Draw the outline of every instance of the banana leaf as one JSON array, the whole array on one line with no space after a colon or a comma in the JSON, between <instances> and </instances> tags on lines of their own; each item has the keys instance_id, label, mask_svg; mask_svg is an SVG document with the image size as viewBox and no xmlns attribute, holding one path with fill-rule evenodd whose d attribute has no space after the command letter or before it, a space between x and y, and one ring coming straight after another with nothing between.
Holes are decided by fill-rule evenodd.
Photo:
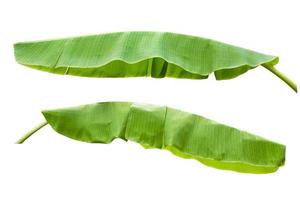
<instances>
[{"instance_id":1,"label":"banana leaf","mask_svg":"<svg viewBox=\"0 0 300 200\"><path fill-rule=\"evenodd\" d=\"M198 115L193 114L164 106L159 106L126 102L106 102L100 103L68 108L41 111L47 121L35 128L23 137L16 143L22 143L31 135L40 128L44 126L48 123L57 132L67 137L80 141L92 143L102 143L107 144L112 142L116 138L137 142L146 148L155 148L168 150L179 157L196 159L206 165L220 169L230 170L247 173L256 173L258 174L275 172L280 166L284 165L285 159L285 146L251 134L247 132L221 124Z\"/></svg>"},{"instance_id":2,"label":"banana leaf","mask_svg":"<svg viewBox=\"0 0 300 200\"><path fill-rule=\"evenodd\" d=\"M148 77L161 78L166 77L196 79L206 79L213 72L217 80L231 79L240 75L260 65L265 67L288 84L291 88L297 92L297 85L273 67L279 62L279 57L259 53L209 39L185 35L166 32L117 32L104 34L34 42L24 42L15 44L14 49L16 61L21 64L36 69L58 74L65 74L89 77Z\"/></svg>"}]
</instances>

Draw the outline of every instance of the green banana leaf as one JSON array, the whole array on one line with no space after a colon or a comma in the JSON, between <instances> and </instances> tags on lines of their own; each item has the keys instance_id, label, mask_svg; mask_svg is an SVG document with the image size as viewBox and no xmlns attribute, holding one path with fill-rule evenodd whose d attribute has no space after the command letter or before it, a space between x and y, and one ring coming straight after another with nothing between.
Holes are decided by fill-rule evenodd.
<instances>
[{"instance_id":1,"label":"green banana leaf","mask_svg":"<svg viewBox=\"0 0 300 200\"><path fill-rule=\"evenodd\" d=\"M22 143L38 129L49 123L54 130L63 135L79 141L94 143L110 143L116 138L133 141L138 143L147 148L167 149L179 157L196 159L206 165L221 169L231 170L239 172L250 173L270 173L275 171L284 164L285 158L285 146L248 133L216 122L205 118L201 116L185 112L164 106L159 106L126 102L105 102L103 103L92 104L76 107L42 111L46 121L23 137L16 143Z\"/></svg>"},{"instance_id":2,"label":"green banana leaf","mask_svg":"<svg viewBox=\"0 0 300 200\"><path fill-rule=\"evenodd\" d=\"M259 53L212 40L198 37L165 32L117 32L113 33L44 41L16 43L14 47L16 61L21 64L37 69L58 74L65 74L90 77L150 77L161 78L166 77L196 79L206 79L213 72L217 80L231 79L240 75L260 65L265 67L287 83L293 90L297 91L297 85L290 80L273 67L279 62L279 57Z\"/></svg>"}]
</instances>

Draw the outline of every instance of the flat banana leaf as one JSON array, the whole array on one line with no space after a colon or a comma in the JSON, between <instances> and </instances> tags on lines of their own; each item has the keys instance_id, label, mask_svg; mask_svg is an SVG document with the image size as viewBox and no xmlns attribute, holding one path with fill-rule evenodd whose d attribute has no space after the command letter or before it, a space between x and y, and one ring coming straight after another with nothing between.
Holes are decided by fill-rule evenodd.
<instances>
[{"instance_id":1,"label":"flat banana leaf","mask_svg":"<svg viewBox=\"0 0 300 200\"><path fill-rule=\"evenodd\" d=\"M161 78L166 77L196 79L203 79L207 78L209 74L214 73L217 80L231 79L240 75L260 65L265 67L287 83L291 87L296 91L298 86L273 67L279 62L279 57L259 53L212 40L198 37L165 32L118 32L116 33L111 33L46 41L18 43L14 45L15 57L18 63L37 69L54 73L91 77L150 77Z\"/></svg>"},{"instance_id":2,"label":"flat banana leaf","mask_svg":"<svg viewBox=\"0 0 300 200\"><path fill-rule=\"evenodd\" d=\"M110 143L116 138L120 138L124 140L130 140L138 143L147 148L167 149L179 157L195 159L205 164L216 168L248 173L270 173L275 171L284 164L285 158L285 146L228 126L218 123L200 116L163 106L157 106L145 104L139 104L127 102L107 102L62 109L46 110L42 112L47 122L42 124L40 128L48 122L54 130L63 135L76 140L93 143Z\"/></svg>"}]
</instances>

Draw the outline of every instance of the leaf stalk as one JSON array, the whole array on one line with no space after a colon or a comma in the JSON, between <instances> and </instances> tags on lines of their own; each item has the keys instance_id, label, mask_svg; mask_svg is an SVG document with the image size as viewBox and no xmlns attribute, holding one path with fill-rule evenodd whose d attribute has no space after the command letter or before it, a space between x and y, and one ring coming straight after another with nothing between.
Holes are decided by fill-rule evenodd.
<instances>
[{"instance_id":1,"label":"leaf stalk","mask_svg":"<svg viewBox=\"0 0 300 200\"><path fill-rule=\"evenodd\" d=\"M26 140L32 135L36 132L43 127L49 123L45 121L45 122L42 123L32 129L20 138L16 143L17 144L21 144Z\"/></svg>"},{"instance_id":2,"label":"leaf stalk","mask_svg":"<svg viewBox=\"0 0 300 200\"><path fill-rule=\"evenodd\" d=\"M295 83L290 79L279 71L273 66L269 66L263 65L263 66L274 74L282 80L297 93L297 87L296 83Z\"/></svg>"}]
</instances>

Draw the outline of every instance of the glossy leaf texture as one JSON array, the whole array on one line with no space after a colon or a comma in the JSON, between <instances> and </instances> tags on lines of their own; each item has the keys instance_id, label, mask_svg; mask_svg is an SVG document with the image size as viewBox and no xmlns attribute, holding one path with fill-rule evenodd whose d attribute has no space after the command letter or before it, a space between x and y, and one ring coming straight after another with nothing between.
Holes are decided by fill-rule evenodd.
<instances>
[{"instance_id":1,"label":"glossy leaf texture","mask_svg":"<svg viewBox=\"0 0 300 200\"><path fill-rule=\"evenodd\" d=\"M118 32L95 35L69 38L34 42L25 42L14 44L15 57L18 63L37 69L58 74L65 74L89 77L147 77L161 78L166 77L196 79L206 79L211 73L215 74L216 79L221 80L234 78L260 65L265 67L289 84L296 92L297 86L273 68L279 61L279 57L263 54L209 39L198 37L166 32Z\"/></svg>"},{"instance_id":2,"label":"glossy leaf texture","mask_svg":"<svg viewBox=\"0 0 300 200\"><path fill-rule=\"evenodd\" d=\"M230 170L247 173L270 173L275 171L284 164L285 158L285 146L251 134L247 132L221 124L198 115L193 114L164 106L159 106L126 102L106 102L62 109L46 110L42 112L47 121L56 132L75 140L93 143L111 143L115 138L119 138L136 142L147 148L155 148L168 150L178 156L185 158L191 158L199 161L206 165L220 169Z\"/></svg>"}]
</instances>

